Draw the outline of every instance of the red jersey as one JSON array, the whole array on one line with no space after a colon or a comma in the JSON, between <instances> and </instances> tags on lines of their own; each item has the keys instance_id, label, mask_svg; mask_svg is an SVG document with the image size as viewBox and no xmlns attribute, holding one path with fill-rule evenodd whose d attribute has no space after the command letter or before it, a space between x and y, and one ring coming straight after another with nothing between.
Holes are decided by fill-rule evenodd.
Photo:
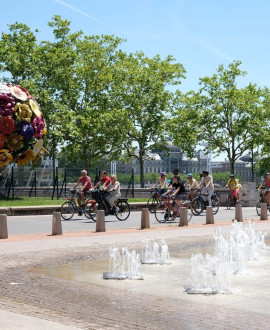
<instances>
[{"instance_id":1,"label":"red jersey","mask_svg":"<svg viewBox=\"0 0 270 330\"><path fill-rule=\"evenodd\" d=\"M85 186L85 190L88 190L92 188L92 184L91 179L89 176L83 177L82 175L79 179L79 182L82 184L83 188L86 183L87 183L86 188Z\"/></svg>"},{"instance_id":2,"label":"red jersey","mask_svg":"<svg viewBox=\"0 0 270 330\"><path fill-rule=\"evenodd\" d=\"M105 188L106 187L111 183L111 179L106 175L106 176L101 178L100 181L100 182L104 184Z\"/></svg>"}]
</instances>

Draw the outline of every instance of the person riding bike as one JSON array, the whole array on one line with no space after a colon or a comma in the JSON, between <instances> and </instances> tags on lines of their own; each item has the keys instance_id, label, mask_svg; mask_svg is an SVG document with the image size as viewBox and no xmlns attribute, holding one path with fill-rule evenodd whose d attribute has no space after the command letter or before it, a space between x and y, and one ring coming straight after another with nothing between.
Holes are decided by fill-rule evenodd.
<instances>
[{"instance_id":1,"label":"person riding bike","mask_svg":"<svg viewBox=\"0 0 270 330\"><path fill-rule=\"evenodd\" d=\"M233 199L235 196L236 202L239 202L239 193L241 186L237 178L236 180L234 174L232 174L231 173L230 178L225 187L229 187L230 189L231 198Z\"/></svg>"},{"instance_id":2,"label":"person riding bike","mask_svg":"<svg viewBox=\"0 0 270 330\"><path fill-rule=\"evenodd\" d=\"M200 182L200 188L201 188L208 193L208 205L211 206L211 198L213 194L214 190L213 178L212 177L209 173L208 171L203 171L202 174L202 178Z\"/></svg>"},{"instance_id":3,"label":"person riding bike","mask_svg":"<svg viewBox=\"0 0 270 330\"><path fill-rule=\"evenodd\" d=\"M94 189L95 189L101 185L102 183L102 188L100 189L104 189L111 183L111 179L108 176L106 171L102 171L100 180L95 184Z\"/></svg>"},{"instance_id":4,"label":"person riding bike","mask_svg":"<svg viewBox=\"0 0 270 330\"><path fill-rule=\"evenodd\" d=\"M85 206L85 196L87 192L93 188L92 185L91 179L88 175L87 177L87 172L86 170L82 170L81 172L81 176L77 182L73 187L74 190L79 184L82 184L82 188L79 191L79 195L77 199L80 210L78 214L80 216L82 215L82 211L81 208ZM81 203L82 201L82 205Z\"/></svg>"},{"instance_id":5,"label":"person riding bike","mask_svg":"<svg viewBox=\"0 0 270 330\"><path fill-rule=\"evenodd\" d=\"M263 196L264 200L267 205L270 205L270 174L268 171L265 175L265 177L258 189L258 190L262 189L263 185L265 187L265 191L263 192Z\"/></svg>"},{"instance_id":6,"label":"person riding bike","mask_svg":"<svg viewBox=\"0 0 270 330\"><path fill-rule=\"evenodd\" d=\"M103 189L108 191L108 193L106 196L106 198L111 207L115 209L115 212L119 212L119 209L114 202L121 197L120 186L119 180L118 182L117 180L117 176L112 174L110 178L111 180L110 184L106 187Z\"/></svg>"},{"instance_id":7,"label":"person riding bike","mask_svg":"<svg viewBox=\"0 0 270 330\"><path fill-rule=\"evenodd\" d=\"M165 172L161 172L160 174L160 178L158 178L155 184L150 188L153 189L158 185L160 185L160 190L159 188L158 193L160 196L166 192L168 188L167 177L166 179L166 174Z\"/></svg>"},{"instance_id":8,"label":"person riding bike","mask_svg":"<svg viewBox=\"0 0 270 330\"><path fill-rule=\"evenodd\" d=\"M182 199L185 199L186 196L185 187L183 183L178 175L175 175L172 179L172 185L170 189L162 195L162 198L166 198L168 194L174 201L170 206L173 213L173 215L172 220L174 220L176 218L177 214L177 210L180 204Z\"/></svg>"},{"instance_id":9,"label":"person riding bike","mask_svg":"<svg viewBox=\"0 0 270 330\"><path fill-rule=\"evenodd\" d=\"M198 184L198 182L193 177L192 173L189 173L187 176L187 180L185 184L183 185L189 189L188 198L189 200L193 200L197 192Z\"/></svg>"}]
</instances>

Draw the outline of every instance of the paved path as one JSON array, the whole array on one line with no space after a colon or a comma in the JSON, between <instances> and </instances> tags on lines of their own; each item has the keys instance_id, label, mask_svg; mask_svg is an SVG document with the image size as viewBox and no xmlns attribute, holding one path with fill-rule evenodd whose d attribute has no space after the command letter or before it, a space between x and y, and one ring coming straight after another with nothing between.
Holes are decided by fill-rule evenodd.
<instances>
[{"instance_id":1,"label":"paved path","mask_svg":"<svg viewBox=\"0 0 270 330\"><path fill-rule=\"evenodd\" d=\"M268 281L270 265L270 255L265 254L265 264L261 264L263 277L256 276L253 282L251 277L242 278L238 281L239 289L232 295L218 295L214 296L190 295L185 294L183 287L188 277L188 261L190 254L195 251L208 251L213 245L213 234L218 226L224 231L232 224L227 221L212 225L192 224L187 227L180 227L176 225L158 227L149 230L129 229L108 230L105 234L91 231L68 232L61 236L53 236L41 234L23 235L16 235L0 241L0 255L1 259L0 276L0 329L71 329L224 329L269 329L270 315L266 307L269 300L268 294L270 285ZM165 239L175 262L172 268L157 267L145 269L146 277L144 281L102 281L102 271L108 271L108 252L111 245L133 248L140 252L142 237L153 239ZM270 220L256 222L257 229L270 231ZM64 275L42 272L45 269L50 272L51 267L59 267ZM80 267L88 267L89 273L86 279L81 279ZM73 278L69 279L64 276L71 265L73 269Z\"/></svg>"},{"instance_id":2,"label":"paved path","mask_svg":"<svg viewBox=\"0 0 270 330\"><path fill-rule=\"evenodd\" d=\"M9 235L30 234L37 234L42 233L47 234L51 233L52 227L52 215L30 215L26 216L7 216L8 224L8 229ZM130 217L125 221L120 221L114 216L106 216L106 229L110 230L114 229L131 228L140 228L141 222L141 210L136 212L131 212ZM93 221L88 219L84 216L80 217L76 215L72 220L62 221L63 232L69 232L90 230L92 231L96 229L96 225ZM235 209L228 210L222 206L218 212L214 217L216 223L227 221L230 223L235 216ZM254 207L243 208L243 218L248 220L253 219L259 219L259 218ZM199 216L193 216L190 221L190 224L204 224L206 221L205 211ZM167 225L158 222L155 218L154 214L150 214L150 221L151 227L163 227ZM174 226L178 224L180 218L177 218L176 221L168 223Z\"/></svg>"}]
</instances>

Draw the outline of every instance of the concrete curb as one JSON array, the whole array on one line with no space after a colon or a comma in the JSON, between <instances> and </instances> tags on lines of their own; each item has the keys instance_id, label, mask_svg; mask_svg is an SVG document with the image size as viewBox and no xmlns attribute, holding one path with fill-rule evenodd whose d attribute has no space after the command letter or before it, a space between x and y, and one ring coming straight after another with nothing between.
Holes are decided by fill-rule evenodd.
<instances>
[{"instance_id":1,"label":"concrete curb","mask_svg":"<svg viewBox=\"0 0 270 330\"><path fill-rule=\"evenodd\" d=\"M9 207L0 207L0 214L5 214L9 216L13 216L34 215L51 215L55 212L60 212L60 209L61 205L45 205L41 206L29 206ZM129 202L131 211L138 211L146 207L147 203L145 202L143 203L130 203Z\"/></svg>"}]
</instances>

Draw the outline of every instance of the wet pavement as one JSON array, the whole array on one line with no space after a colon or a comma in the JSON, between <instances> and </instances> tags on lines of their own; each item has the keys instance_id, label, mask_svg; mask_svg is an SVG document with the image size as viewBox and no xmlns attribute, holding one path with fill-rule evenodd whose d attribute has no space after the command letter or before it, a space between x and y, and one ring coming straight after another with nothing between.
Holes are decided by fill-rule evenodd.
<instances>
[{"instance_id":1,"label":"wet pavement","mask_svg":"<svg viewBox=\"0 0 270 330\"><path fill-rule=\"evenodd\" d=\"M232 295L187 295L184 287L189 285L190 255L195 252L211 252L214 244L213 231L220 226L224 232L231 225L227 222L213 225L191 225L187 227L169 226L146 230L132 229L107 231L106 233L85 232L67 233L61 236L39 235L18 235L0 241L1 266L0 271L0 329L7 329L157 329L269 329L270 315L268 306L269 296L270 250L263 251L261 261L248 263L249 274L233 277L232 282ZM165 239L171 254L172 265L142 265L144 281L126 280L103 280L102 273L108 271L109 249L111 245L133 249L140 253L142 245L142 238L157 239ZM256 230L268 230L267 242L269 245L270 221L256 221Z\"/></svg>"}]
</instances>

